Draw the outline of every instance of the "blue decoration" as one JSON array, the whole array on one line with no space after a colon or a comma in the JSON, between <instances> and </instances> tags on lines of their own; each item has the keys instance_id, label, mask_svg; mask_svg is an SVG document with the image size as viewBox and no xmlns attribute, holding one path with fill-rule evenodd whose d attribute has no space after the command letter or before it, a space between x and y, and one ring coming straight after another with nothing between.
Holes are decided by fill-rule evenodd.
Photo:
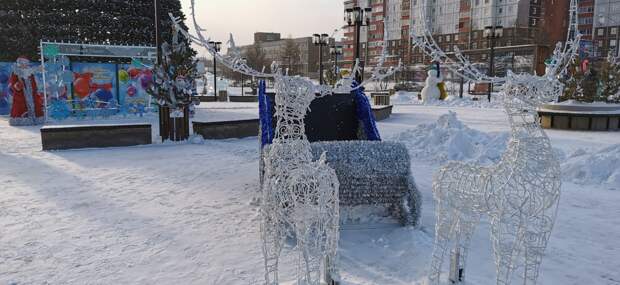
<instances>
[{"instance_id":1,"label":"blue decoration","mask_svg":"<svg viewBox=\"0 0 620 285\"><path fill-rule=\"evenodd\" d=\"M140 117L144 117L143 116L146 112L146 108L144 104L140 104L139 102L136 106L136 111Z\"/></svg>"},{"instance_id":2,"label":"blue decoration","mask_svg":"<svg viewBox=\"0 0 620 285\"><path fill-rule=\"evenodd\" d=\"M99 113L97 109L97 102L95 98L89 97L84 101L84 102L86 106L86 116L90 116L92 121L93 120L94 120L98 114Z\"/></svg>"},{"instance_id":3,"label":"blue decoration","mask_svg":"<svg viewBox=\"0 0 620 285\"><path fill-rule=\"evenodd\" d=\"M49 110L50 117L58 121L66 119L71 116L72 112L70 107L67 103L67 102L63 100L53 99L49 107L48 106Z\"/></svg>"},{"instance_id":4,"label":"blue decoration","mask_svg":"<svg viewBox=\"0 0 620 285\"><path fill-rule=\"evenodd\" d=\"M70 61L68 57L66 56L62 56L61 58L60 56L59 63L62 65L68 67L70 65Z\"/></svg>"},{"instance_id":5,"label":"blue decoration","mask_svg":"<svg viewBox=\"0 0 620 285\"><path fill-rule=\"evenodd\" d=\"M2 88L2 86L0 86L0 115L8 115L10 112L10 107L9 102L8 93L3 91Z\"/></svg>"},{"instance_id":6,"label":"blue decoration","mask_svg":"<svg viewBox=\"0 0 620 285\"><path fill-rule=\"evenodd\" d=\"M356 114L358 119L362 125L362 129L366 137L366 140L373 141L381 141L380 135L376 125L376 121L369 101L367 97L364 93L364 88L362 87L352 91L356 104ZM352 88L356 88L359 84L353 81Z\"/></svg>"},{"instance_id":7,"label":"blue decoration","mask_svg":"<svg viewBox=\"0 0 620 285\"><path fill-rule=\"evenodd\" d=\"M0 72L0 84L6 84L8 82L9 78L9 74L7 72L1 71Z\"/></svg>"},{"instance_id":8,"label":"blue decoration","mask_svg":"<svg viewBox=\"0 0 620 285\"><path fill-rule=\"evenodd\" d=\"M259 113L261 129L261 147L272 143L275 132L272 122L272 104L271 99L267 96L266 91L266 85L264 79L259 82L259 93L258 97L259 101Z\"/></svg>"},{"instance_id":9,"label":"blue decoration","mask_svg":"<svg viewBox=\"0 0 620 285\"><path fill-rule=\"evenodd\" d=\"M94 94L94 95L99 101L108 102L113 99L113 95L112 92L109 91L104 89L98 89Z\"/></svg>"},{"instance_id":10,"label":"blue decoration","mask_svg":"<svg viewBox=\"0 0 620 285\"><path fill-rule=\"evenodd\" d=\"M74 76L73 72L69 70L64 70L66 71L63 71L61 76L64 84L71 84L74 78Z\"/></svg>"},{"instance_id":11,"label":"blue decoration","mask_svg":"<svg viewBox=\"0 0 620 285\"><path fill-rule=\"evenodd\" d=\"M124 117L126 117L129 112L130 108L129 104L123 104L119 106L119 113Z\"/></svg>"}]
</instances>

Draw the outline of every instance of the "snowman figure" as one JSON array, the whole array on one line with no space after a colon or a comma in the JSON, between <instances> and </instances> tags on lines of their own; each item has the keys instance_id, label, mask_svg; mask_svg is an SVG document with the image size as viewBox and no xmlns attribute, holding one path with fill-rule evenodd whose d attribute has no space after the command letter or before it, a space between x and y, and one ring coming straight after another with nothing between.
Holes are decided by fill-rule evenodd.
<instances>
[{"instance_id":1,"label":"snowman figure","mask_svg":"<svg viewBox=\"0 0 620 285\"><path fill-rule=\"evenodd\" d=\"M421 92L422 102L427 103L439 100L441 95L441 92L438 86L439 83L443 82L443 79L440 75L439 77L436 69L430 69L427 74L428 75L425 82L425 86Z\"/></svg>"}]
</instances>

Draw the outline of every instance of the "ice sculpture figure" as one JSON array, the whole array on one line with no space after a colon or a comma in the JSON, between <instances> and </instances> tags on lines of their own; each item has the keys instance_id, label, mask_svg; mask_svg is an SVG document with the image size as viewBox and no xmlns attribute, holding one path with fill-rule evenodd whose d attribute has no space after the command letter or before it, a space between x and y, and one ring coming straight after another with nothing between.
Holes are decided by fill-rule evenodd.
<instances>
[{"instance_id":1,"label":"ice sculpture figure","mask_svg":"<svg viewBox=\"0 0 620 285\"><path fill-rule=\"evenodd\" d=\"M445 255L449 248L451 253L449 279L452 284L464 282L466 263L470 241L482 215L490 216L491 232L497 275L496 284L510 285L512 274L517 270L522 271L523 284L533 284L537 281L544 252L555 220L560 193L560 173L559 162L554 153L549 139L540 126L537 110L540 105L555 99L562 94L563 86L558 79L565 71L568 64L574 60L580 38L577 28L576 0L572 0L570 8L570 28L566 45L558 44L543 76L508 73L504 78L488 77L474 68L456 48L455 59L448 57L433 39L429 29L425 27L422 35L413 38L414 43L436 62L440 62L454 73L468 80L485 83L504 83L503 105L507 113L511 129L507 150L497 164L486 167L470 163L449 162L433 178L433 191L436 204L436 219L435 239L429 275L429 284L440 284L441 270ZM420 9L421 19L429 20L425 17L425 9Z\"/></svg>"}]
</instances>

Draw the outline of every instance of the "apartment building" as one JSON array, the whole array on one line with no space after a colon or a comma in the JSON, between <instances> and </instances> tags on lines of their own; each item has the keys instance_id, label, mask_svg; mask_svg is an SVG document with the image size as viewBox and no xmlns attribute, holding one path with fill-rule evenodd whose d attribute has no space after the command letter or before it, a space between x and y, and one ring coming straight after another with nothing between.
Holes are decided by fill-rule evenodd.
<instances>
[{"instance_id":1,"label":"apartment building","mask_svg":"<svg viewBox=\"0 0 620 285\"><path fill-rule=\"evenodd\" d=\"M535 71L544 72L544 61L550 53L556 42L564 40L568 26L568 1L547 0L372 0L363 2L372 7L372 22L368 29L368 38L366 42L364 29L361 36L363 52L362 59L368 56L368 64L373 65L372 59L380 54L384 33L387 39L390 63L395 64L400 59L407 66L422 66L428 64L428 58L418 49L413 47L410 40L410 33L419 35L424 27L421 18L423 10L428 20L428 28L441 48L448 52L453 52L456 45L472 62L485 64L488 60L490 40L484 37L484 29L488 26L503 26L503 36L495 41L497 69L501 72L509 68L515 70L531 72ZM345 60L353 61L354 28L348 27L345 33ZM346 0L345 9L354 5L365 6L358 0ZM612 33L606 30L605 35ZM425 2L430 4L424 8Z\"/></svg>"},{"instance_id":2,"label":"apartment building","mask_svg":"<svg viewBox=\"0 0 620 285\"><path fill-rule=\"evenodd\" d=\"M369 7L372 9L369 25L361 28L360 39L360 48L361 62L367 66L372 66L376 65L378 58L382 53L384 40L387 40L389 57L387 58L386 65L396 65L399 61L408 62L410 58L410 41L409 37L410 17L410 4L412 0L346 0L344 3L345 9L356 6L364 8ZM355 27L350 27L344 26L345 31L343 41L345 66L350 68L354 60L356 39Z\"/></svg>"},{"instance_id":3,"label":"apartment building","mask_svg":"<svg viewBox=\"0 0 620 285\"><path fill-rule=\"evenodd\" d=\"M255 45L259 43L263 53L265 54L266 62L278 62L281 66L288 67L289 63L287 59L283 59L283 51L289 39L283 39L279 33L270 33L260 32L254 34L254 44L239 47L242 54L248 54L249 50L254 49ZM289 60L296 65L291 67L297 74L314 78L318 78L319 70L319 47L313 44L312 37L292 38L299 50L299 60ZM330 61L329 46L322 48L323 54L323 64L326 65ZM329 38L330 46L334 44L334 39Z\"/></svg>"},{"instance_id":4,"label":"apartment building","mask_svg":"<svg viewBox=\"0 0 620 285\"><path fill-rule=\"evenodd\" d=\"M592 16L592 31L593 58L598 59L605 58L610 52L616 56L620 55L620 0L595 0L593 13Z\"/></svg>"}]
</instances>

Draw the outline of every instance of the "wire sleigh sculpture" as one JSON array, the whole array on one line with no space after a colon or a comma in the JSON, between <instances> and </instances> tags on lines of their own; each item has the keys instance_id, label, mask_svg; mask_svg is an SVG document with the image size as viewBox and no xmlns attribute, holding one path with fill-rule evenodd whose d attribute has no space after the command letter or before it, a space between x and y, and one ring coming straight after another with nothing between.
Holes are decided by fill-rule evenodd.
<instances>
[{"instance_id":1,"label":"wire sleigh sculpture","mask_svg":"<svg viewBox=\"0 0 620 285\"><path fill-rule=\"evenodd\" d=\"M205 31L196 22L195 3L191 0L191 13L196 35L191 35L180 26L180 19L170 15L175 28L194 43L206 49L216 60L234 71L255 77L273 79L275 83L275 109L276 127L272 144L263 151L264 173L261 179L261 221L260 228L265 270L265 284L279 284L279 261L281 252L287 239L294 238L298 258L296 280L297 284L320 285L322 278L329 282L339 282L338 266L339 216L339 183L334 169L327 165L324 152L319 160L313 160L310 144L305 133L304 118L312 101L318 98L331 95L335 92L351 92L373 81L383 80L400 70L400 64L396 67L382 67L388 52L386 43L377 67L372 70L370 78L359 84L354 83L352 78L343 79L337 88L314 84L310 79L286 75L277 64L271 64L271 73L255 70L248 66L242 57L231 34L227 55L222 55L209 44L210 39L201 34ZM360 69L358 62L353 70Z\"/></svg>"},{"instance_id":2,"label":"wire sleigh sculpture","mask_svg":"<svg viewBox=\"0 0 620 285\"><path fill-rule=\"evenodd\" d=\"M430 284L440 284L441 271L446 253L450 249L450 265L449 280L453 285L465 281L465 267L472 236L483 214L491 219L491 235L497 272L496 283L504 285L511 283L513 273L520 269L523 284L537 284L542 259L556 218L560 194L560 168L549 139L540 126L537 110L541 104L559 98L564 88L558 78L565 74L567 66L574 61L580 39L577 27L577 0L570 0L570 26L565 45L558 43L547 66L545 75L515 74L509 71L505 77L490 77L477 70L455 46L455 59L449 58L433 39L428 27L425 9L419 9L424 27L422 35L413 38L414 44L425 52L434 61L444 63L447 68L467 80L486 83L503 83L503 103L511 129L511 135L506 151L498 163L487 167L469 163L451 162L441 168L433 179L433 192L436 203L436 222L434 246L428 279Z\"/></svg>"}]
</instances>

